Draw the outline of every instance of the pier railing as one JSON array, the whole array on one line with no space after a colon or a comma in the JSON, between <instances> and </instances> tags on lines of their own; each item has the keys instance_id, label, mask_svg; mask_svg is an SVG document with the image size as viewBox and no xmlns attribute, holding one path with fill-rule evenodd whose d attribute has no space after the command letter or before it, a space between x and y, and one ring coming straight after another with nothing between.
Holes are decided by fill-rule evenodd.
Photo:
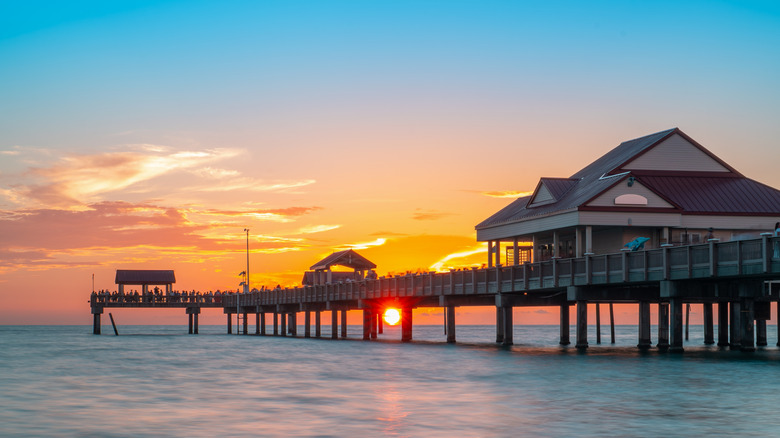
<instances>
[{"instance_id":1,"label":"pier railing","mask_svg":"<svg viewBox=\"0 0 780 438\"><path fill-rule=\"evenodd\" d=\"M241 306L252 306L334 302L397 297L475 296L494 295L498 293L527 292L561 289L567 286L610 284L638 284L669 280L699 279L717 277L762 276L768 278L780 277L780 259L774 249L780 247L780 238L764 236L758 239L723 242L713 241L703 244L665 247L634 252L628 251L564 259L558 258L539 262L479 269L452 270L444 273L428 273L400 275L369 280L342 282L223 296L224 307L235 306L238 298Z\"/></svg>"}]
</instances>

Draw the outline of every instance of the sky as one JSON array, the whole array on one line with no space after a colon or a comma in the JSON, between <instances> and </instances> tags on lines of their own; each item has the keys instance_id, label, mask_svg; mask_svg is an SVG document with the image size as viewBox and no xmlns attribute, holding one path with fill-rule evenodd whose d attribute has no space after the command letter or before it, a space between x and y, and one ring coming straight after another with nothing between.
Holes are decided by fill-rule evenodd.
<instances>
[{"instance_id":1,"label":"sky","mask_svg":"<svg viewBox=\"0 0 780 438\"><path fill-rule=\"evenodd\" d=\"M305 270L335 250L354 248L378 265L379 275L479 265L487 261L485 245L476 243L475 225L536 186L539 177L567 177L624 141L677 126L747 177L780 188L777 139L780 135L780 6L775 2L743 1L356 1L129 1L3 2L0 6L0 324L90 324L88 297L93 287L113 290L116 269L175 269L178 290L237 289L246 263L246 227L249 231L251 286L298 285ZM187 323L183 312L118 310L123 323ZM556 309L516 309L515 323L558 323ZM460 308L458 323L494 323L494 309ZM416 323L441 323L441 309L421 309ZM619 323L636 323L636 308L623 306L615 317ZM223 323L222 315L204 313L200 323Z\"/></svg>"}]
</instances>

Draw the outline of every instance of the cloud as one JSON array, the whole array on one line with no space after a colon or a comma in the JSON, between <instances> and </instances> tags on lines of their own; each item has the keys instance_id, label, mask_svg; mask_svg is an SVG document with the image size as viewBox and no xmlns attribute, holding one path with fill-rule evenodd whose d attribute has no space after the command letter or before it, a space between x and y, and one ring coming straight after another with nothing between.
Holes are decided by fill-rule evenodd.
<instances>
[{"instance_id":1,"label":"cloud","mask_svg":"<svg viewBox=\"0 0 780 438\"><path fill-rule=\"evenodd\" d=\"M463 259L478 254L485 254L487 250L486 244L481 244L469 250L452 253L447 255L430 266L429 269L438 272L445 272L452 268L464 267L464 263L449 263L454 260ZM465 266L473 266L475 263L466 263Z\"/></svg>"},{"instance_id":2,"label":"cloud","mask_svg":"<svg viewBox=\"0 0 780 438\"><path fill-rule=\"evenodd\" d=\"M485 192L480 192L480 194L491 197L498 198L516 198L528 196L532 195L534 191L487 191Z\"/></svg>"},{"instance_id":3,"label":"cloud","mask_svg":"<svg viewBox=\"0 0 780 438\"><path fill-rule=\"evenodd\" d=\"M453 213L441 212L434 210L424 210L418 209L412 214L412 219L417 220L437 220L445 217L454 215Z\"/></svg>"},{"instance_id":4,"label":"cloud","mask_svg":"<svg viewBox=\"0 0 780 438\"><path fill-rule=\"evenodd\" d=\"M338 250L345 250L347 249L360 250L383 245L388 241L384 238L379 238L375 240L370 242L347 244L341 245L336 248Z\"/></svg>"},{"instance_id":5,"label":"cloud","mask_svg":"<svg viewBox=\"0 0 780 438\"><path fill-rule=\"evenodd\" d=\"M314 234L333 230L341 227L341 225L316 225L304 227L300 229L296 232L291 234Z\"/></svg>"}]
</instances>

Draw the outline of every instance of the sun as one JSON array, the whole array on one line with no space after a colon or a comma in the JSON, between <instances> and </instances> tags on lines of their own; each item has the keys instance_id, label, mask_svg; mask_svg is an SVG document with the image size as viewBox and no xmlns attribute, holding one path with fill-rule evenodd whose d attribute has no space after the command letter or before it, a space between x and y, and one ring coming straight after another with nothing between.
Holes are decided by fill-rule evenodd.
<instances>
[{"instance_id":1,"label":"sun","mask_svg":"<svg viewBox=\"0 0 780 438\"><path fill-rule=\"evenodd\" d=\"M399 310L394 308L388 308L384 313L383 318L386 323L392 326L398 324L401 318Z\"/></svg>"}]
</instances>

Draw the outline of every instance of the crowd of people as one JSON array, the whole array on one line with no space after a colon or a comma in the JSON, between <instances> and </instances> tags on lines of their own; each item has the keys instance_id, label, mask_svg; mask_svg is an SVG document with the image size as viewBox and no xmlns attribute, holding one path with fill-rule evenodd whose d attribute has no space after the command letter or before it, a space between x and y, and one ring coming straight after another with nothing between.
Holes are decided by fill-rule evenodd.
<instances>
[{"instance_id":1,"label":"crowd of people","mask_svg":"<svg viewBox=\"0 0 780 438\"><path fill-rule=\"evenodd\" d=\"M227 291L223 292L219 290L215 292L210 291L203 293L194 290L190 291L172 291L166 292L157 287L152 290L140 293L136 290L125 292L102 290L92 293L92 296L99 302L134 303L221 303L223 295L234 293Z\"/></svg>"}]
</instances>

